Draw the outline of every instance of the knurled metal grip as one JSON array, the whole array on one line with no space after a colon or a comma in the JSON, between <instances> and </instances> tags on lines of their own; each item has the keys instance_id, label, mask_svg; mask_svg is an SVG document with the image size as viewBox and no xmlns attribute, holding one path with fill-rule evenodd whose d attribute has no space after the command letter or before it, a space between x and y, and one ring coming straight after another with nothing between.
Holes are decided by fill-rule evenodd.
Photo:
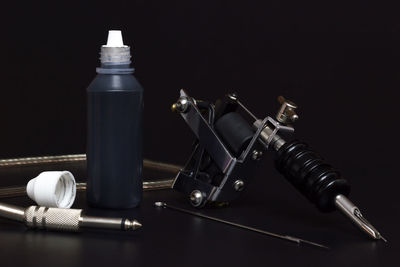
<instances>
[{"instance_id":1,"label":"knurled metal grip","mask_svg":"<svg viewBox=\"0 0 400 267\"><path fill-rule=\"evenodd\" d=\"M81 216L82 210L80 209L69 209L51 208L35 206L31 206L26 209L25 213L25 217L26 225L31 228L45 229L49 229L61 231L79 231L79 224Z\"/></svg>"}]
</instances>

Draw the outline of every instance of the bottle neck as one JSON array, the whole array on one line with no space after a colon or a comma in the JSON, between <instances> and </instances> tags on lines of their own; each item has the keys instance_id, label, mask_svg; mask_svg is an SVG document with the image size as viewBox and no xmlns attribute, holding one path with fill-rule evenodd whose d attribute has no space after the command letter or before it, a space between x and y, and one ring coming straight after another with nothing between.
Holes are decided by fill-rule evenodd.
<instances>
[{"instance_id":1,"label":"bottle neck","mask_svg":"<svg viewBox=\"0 0 400 267\"><path fill-rule=\"evenodd\" d=\"M124 74L133 74L135 69L130 67L130 62L128 63L101 63L101 66L95 69L98 74L115 74L119 75Z\"/></svg>"},{"instance_id":2,"label":"bottle neck","mask_svg":"<svg viewBox=\"0 0 400 267\"><path fill-rule=\"evenodd\" d=\"M96 70L98 74L132 74L135 69L130 67L131 59L130 48L129 46L117 47L113 47L101 46L100 56L101 66L98 68Z\"/></svg>"}]
</instances>

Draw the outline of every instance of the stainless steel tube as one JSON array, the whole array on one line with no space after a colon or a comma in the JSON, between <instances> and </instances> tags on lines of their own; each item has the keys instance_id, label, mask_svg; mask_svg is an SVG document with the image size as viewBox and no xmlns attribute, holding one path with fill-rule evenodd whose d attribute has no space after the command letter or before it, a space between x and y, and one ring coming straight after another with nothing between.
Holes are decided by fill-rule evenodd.
<instances>
[{"instance_id":1,"label":"stainless steel tube","mask_svg":"<svg viewBox=\"0 0 400 267\"><path fill-rule=\"evenodd\" d=\"M3 203L0 203L0 217L1 217L22 222L24 221L25 215L25 209L24 209L20 207Z\"/></svg>"},{"instance_id":2,"label":"stainless steel tube","mask_svg":"<svg viewBox=\"0 0 400 267\"><path fill-rule=\"evenodd\" d=\"M274 148L275 151L278 151L281 146L285 144L285 140L280 137L279 135L275 134L270 141L270 145ZM262 130L262 131L260 135L261 140L266 143L268 143L269 140L271 135L273 134L273 130L267 126ZM254 130L259 128L262 122L261 120L256 120L253 125Z\"/></svg>"},{"instance_id":3,"label":"stainless steel tube","mask_svg":"<svg viewBox=\"0 0 400 267\"><path fill-rule=\"evenodd\" d=\"M358 227L367 234L374 239L381 239L386 242L386 240L363 216L357 206L354 205L346 196L342 195L337 195L335 198L335 206Z\"/></svg>"}]
</instances>

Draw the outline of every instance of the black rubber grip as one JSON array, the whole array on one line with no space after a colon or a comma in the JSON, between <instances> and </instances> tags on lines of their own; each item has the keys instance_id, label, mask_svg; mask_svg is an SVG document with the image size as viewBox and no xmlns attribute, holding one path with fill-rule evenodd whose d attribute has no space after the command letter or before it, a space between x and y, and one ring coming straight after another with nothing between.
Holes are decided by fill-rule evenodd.
<instances>
[{"instance_id":1,"label":"black rubber grip","mask_svg":"<svg viewBox=\"0 0 400 267\"><path fill-rule=\"evenodd\" d=\"M316 153L309 149L307 144L294 140L294 141L286 143L277 151L278 155L276 161L276 166L279 172L283 174L285 178L322 211L327 212L335 210L334 201L335 196L339 194L347 196L350 191L350 186L346 180L341 177L340 173L327 163Z\"/></svg>"}]
</instances>

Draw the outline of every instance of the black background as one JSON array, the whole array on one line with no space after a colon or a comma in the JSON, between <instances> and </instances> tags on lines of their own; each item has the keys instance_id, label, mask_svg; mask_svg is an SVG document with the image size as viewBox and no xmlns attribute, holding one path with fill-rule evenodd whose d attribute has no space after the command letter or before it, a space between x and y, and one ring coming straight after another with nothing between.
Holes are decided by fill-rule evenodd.
<instances>
[{"instance_id":1,"label":"black background","mask_svg":"<svg viewBox=\"0 0 400 267\"><path fill-rule=\"evenodd\" d=\"M122 29L125 43L132 46L135 74L145 89L144 157L183 164L188 156L192 139L190 131L179 116L170 112L170 106L177 98L179 88L186 88L191 95L201 99L214 100L228 92L235 91L246 105L260 117L274 115L278 107L276 96L283 95L299 104L300 119L296 125L297 137L308 142L331 163L340 169L353 186L352 199L368 212L368 216L391 242L385 253L392 249L399 237L395 226L398 221L398 132L397 128L398 116L400 57L400 23L397 6L379 1L349 1L342 3L335 1L142 1L51 1L47 3L11 1L1 4L1 41L0 154L1 158L41 155L84 153L86 138L86 88L94 77L101 45L105 43L108 29ZM265 173L271 174L265 188L254 186L253 193L265 195L279 192L274 204L285 202L283 210L297 218L302 216L296 206L308 204L272 170L271 157L266 160L260 179L265 179ZM351 235L354 229L349 226L344 232ZM369 244L360 234L358 242ZM341 255L344 259L354 255L349 247L348 256ZM363 250L355 257L366 257ZM379 253L374 248L368 254ZM265 200L263 212L269 203ZM385 261L392 258L385 254Z\"/></svg>"}]
</instances>

